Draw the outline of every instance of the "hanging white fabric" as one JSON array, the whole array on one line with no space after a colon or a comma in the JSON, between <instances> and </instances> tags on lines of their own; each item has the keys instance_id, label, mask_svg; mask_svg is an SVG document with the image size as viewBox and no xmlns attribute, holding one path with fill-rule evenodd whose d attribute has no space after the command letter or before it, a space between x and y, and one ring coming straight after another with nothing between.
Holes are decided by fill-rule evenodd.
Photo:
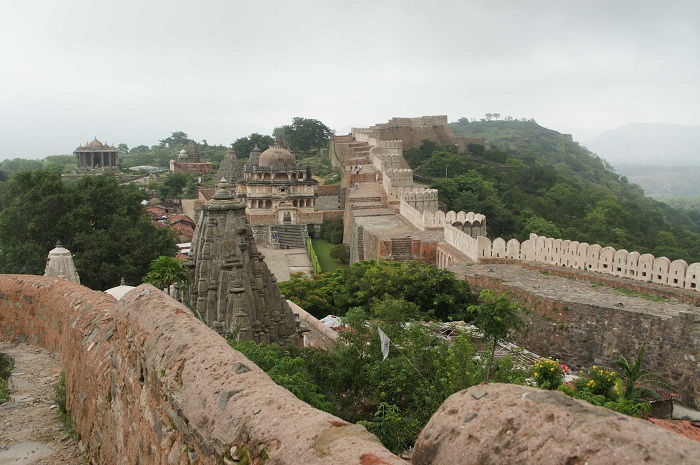
<instances>
[{"instance_id":1,"label":"hanging white fabric","mask_svg":"<svg viewBox=\"0 0 700 465\"><path fill-rule=\"evenodd\" d=\"M383 357L383 361L388 357L389 353L389 347L391 342L388 336L378 327L377 329L379 334L381 346L381 350Z\"/></svg>"}]
</instances>

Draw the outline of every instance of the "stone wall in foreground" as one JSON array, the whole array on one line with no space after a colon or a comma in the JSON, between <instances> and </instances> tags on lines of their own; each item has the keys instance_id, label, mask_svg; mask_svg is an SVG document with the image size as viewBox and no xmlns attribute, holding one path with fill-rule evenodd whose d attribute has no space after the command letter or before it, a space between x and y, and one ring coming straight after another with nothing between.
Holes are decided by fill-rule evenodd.
<instances>
[{"instance_id":1,"label":"stone wall in foreground","mask_svg":"<svg viewBox=\"0 0 700 465\"><path fill-rule=\"evenodd\" d=\"M67 387L67 405L79 436L87 444L89 457L99 464L206 464L233 463L248 457L250 463L328 464L405 463L390 453L362 426L353 425L311 407L271 381L269 377L241 354L230 348L220 336L193 317L185 307L150 285L141 285L117 303L111 296L57 278L21 275L0 275L0 339L29 342L59 353L66 373Z\"/></svg>"},{"instance_id":2,"label":"stone wall in foreground","mask_svg":"<svg viewBox=\"0 0 700 465\"><path fill-rule=\"evenodd\" d=\"M118 303L110 296L51 276L0 275L0 338L37 344L60 354L67 378L67 403L76 431L85 444L92 463L105 464L301 464L406 465L404 461L391 454L362 426L353 425L311 407L271 381L256 365L229 347L220 336L193 317L185 307L149 285L138 286ZM492 463L633 463L690 463L700 455L700 444L653 425L577 401L559 393L506 385L482 385L454 394L440 408L418 438L413 459L413 464Z\"/></svg>"}]
</instances>

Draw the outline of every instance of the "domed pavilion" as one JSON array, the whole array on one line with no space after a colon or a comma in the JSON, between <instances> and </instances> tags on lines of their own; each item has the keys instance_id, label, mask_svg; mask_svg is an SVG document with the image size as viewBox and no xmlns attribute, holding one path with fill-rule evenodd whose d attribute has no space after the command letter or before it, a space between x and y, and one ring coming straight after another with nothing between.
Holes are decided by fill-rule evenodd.
<instances>
[{"instance_id":1,"label":"domed pavilion","mask_svg":"<svg viewBox=\"0 0 700 465\"><path fill-rule=\"evenodd\" d=\"M115 172L118 168L118 152L114 145L109 145L96 139L78 147L74 152L77 158L77 162L76 173L82 173L105 172Z\"/></svg>"},{"instance_id":2,"label":"domed pavilion","mask_svg":"<svg viewBox=\"0 0 700 465\"><path fill-rule=\"evenodd\" d=\"M278 142L261 153L257 147L251 152L248 162L243 168L243 179L229 179L229 181L236 184L236 195L244 201L248 218L251 225L298 224L322 223L322 215L316 208L318 182L312 178L310 168L301 166L294 155Z\"/></svg>"}]
</instances>

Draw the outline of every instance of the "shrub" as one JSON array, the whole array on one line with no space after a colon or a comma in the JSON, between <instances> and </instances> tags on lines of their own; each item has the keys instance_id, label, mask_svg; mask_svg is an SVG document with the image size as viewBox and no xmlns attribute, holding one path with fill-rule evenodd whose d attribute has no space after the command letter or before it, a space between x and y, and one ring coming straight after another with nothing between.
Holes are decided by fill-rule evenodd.
<instances>
[{"instance_id":1,"label":"shrub","mask_svg":"<svg viewBox=\"0 0 700 465\"><path fill-rule=\"evenodd\" d=\"M613 392L618 378L616 372L604 367L593 365L591 368L580 373L581 378L577 379L574 383L577 390L581 390L585 389L596 395L601 395L608 399L612 399L617 396Z\"/></svg>"},{"instance_id":2,"label":"shrub","mask_svg":"<svg viewBox=\"0 0 700 465\"><path fill-rule=\"evenodd\" d=\"M554 360L551 357L546 359L542 358L534 362L533 371L533 376L538 387L544 389L555 390L563 383L564 377L564 372L558 359Z\"/></svg>"}]
</instances>

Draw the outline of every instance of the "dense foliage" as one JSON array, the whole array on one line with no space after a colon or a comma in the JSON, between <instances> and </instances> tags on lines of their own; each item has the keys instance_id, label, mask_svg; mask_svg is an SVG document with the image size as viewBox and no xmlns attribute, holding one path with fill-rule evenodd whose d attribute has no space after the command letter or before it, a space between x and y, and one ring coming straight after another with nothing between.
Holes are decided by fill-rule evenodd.
<instances>
[{"instance_id":1,"label":"dense foliage","mask_svg":"<svg viewBox=\"0 0 700 465\"><path fill-rule=\"evenodd\" d=\"M446 398L453 393L484 381L486 375L485 354L479 355L470 333L456 330L450 342L440 336L440 328L414 321L409 323L375 320L368 324L367 319L376 309L366 312L358 307L347 313L345 320L349 325L348 331L341 333L339 342L328 352L310 348L281 348L277 346L262 347L251 343L233 343L233 346L267 371L276 382L290 390L303 400L350 422L360 422L381 439L385 446L396 453L400 453L412 445L421 429ZM525 372L514 368L509 358L496 361L494 382L524 382ZM377 328L382 329L392 341L387 359L383 360Z\"/></svg>"},{"instance_id":2,"label":"dense foliage","mask_svg":"<svg viewBox=\"0 0 700 465\"><path fill-rule=\"evenodd\" d=\"M481 330L484 339L490 342L491 348L491 354L487 371L487 375L486 382L490 380L491 366L496 347L499 342L509 342L520 332L524 330L526 326L520 315L520 305L515 301L510 300L506 293L498 295L488 289L484 289L479 295L479 305L475 305L468 307L468 311L474 315L474 324Z\"/></svg>"},{"instance_id":3,"label":"dense foliage","mask_svg":"<svg viewBox=\"0 0 700 465\"><path fill-rule=\"evenodd\" d=\"M250 152L257 146L261 152L266 150L274 143L274 139L270 136L253 133L250 136L237 139L232 145L232 149L237 157L240 159L249 157Z\"/></svg>"},{"instance_id":4,"label":"dense foliage","mask_svg":"<svg viewBox=\"0 0 700 465\"><path fill-rule=\"evenodd\" d=\"M312 150L326 147L333 131L319 120L300 117L294 117L291 125L286 125L275 128L273 135L282 138L286 146L291 149L298 152L308 153Z\"/></svg>"},{"instance_id":5,"label":"dense foliage","mask_svg":"<svg viewBox=\"0 0 700 465\"><path fill-rule=\"evenodd\" d=\"M151 261L162 255L174 255L177 249L175 239L168 229L153 225L146 215L140 202L143 198L142 192L136 189L119 185L113 176L86 176L66 185L58 173L44 170L17 173L9 181L3 197L3 209L0 213L0 273L43 274L48 253L59 241L74 254L75 264L83 284L90 288L103 290L118 285L122 277L129 283L140 283L143 276L148 272Z\"/></svg>"},{"instance_id":6,"label":"dense foliage","mask_svg":"<svg viewBox=\"0 0 700 465\"><path fill-rule=\"evenodd\" d=\"M544 128L531 121L493 121L471 122L464 118L450 125L456 134L471 137L485 137L494 147L481 153L459 154L437 148L431 143L407 153L406 158L417 172L433 177L432 187L439 189L440 201L445 203L448 209L479 212L486 215L490 237L527 239L531 232L545 235L637 251L675 259L682 258L689 262L700 261L700 213L675 209L645 196L641 189L613 171L612 167L567 136Z\"/></svg>"},{"instance_id":7,"label":"dense foliage","mask_svg":"<svg viewBox=\"0 0 700 465\"><path fill-rule=\"evenodd\" d=\"M191 278L190 271L184 260L175 257L167 256L160 256L150 264L149 272L143 277L143 282L151 284L159 289L164 289L173 284L178 284L183 288L189 284Z\"/></svg>"},{"instance_id":8,"label":"dense foliage","mask_svg":"<svg viewBox=\"0 0 700 465\"><path fill-rule=\"evenodd\" d=\"M324 273L312 276L296 274L288 281L280 283L282 293L317 318L322 318L330 314L342 316L351 308L359 307L374 317L378 307L385 315L394 314L409 313L420 319L461 320L468 318L468 308L471 295L468 283L461 281L449 270L441 270L434 266L416 262L405 263L385 261L363 261L334 273ZM374 306L381 301L385 303L380 307Z\"/></svg>"}]
</instances>

